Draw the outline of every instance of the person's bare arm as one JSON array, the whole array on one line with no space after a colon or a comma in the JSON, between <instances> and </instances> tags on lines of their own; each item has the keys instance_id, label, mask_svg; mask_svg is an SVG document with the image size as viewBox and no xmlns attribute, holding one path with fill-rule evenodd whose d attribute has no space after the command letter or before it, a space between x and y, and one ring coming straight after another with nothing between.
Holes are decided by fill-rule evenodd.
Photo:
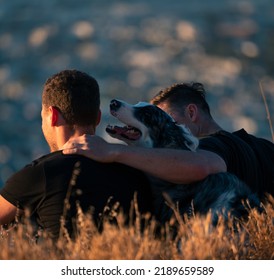
<instances>
[{"instance_id":1,"label":"person's bare arm","mask_svg":"<svg viewBox=\"0 0 274 280\"><path fill-rule=\"evenodd\" d=\"M114 144L108 143L98 136L84 135L80 137L72 139L65 144L63 148L63 154L78 153L101 162L116 162L125 164L162 179L174 183L185 184L201 180L210 174L226 171L226 165L222 158L216 154L205 150L199 150L195 152L183 150L146 148L129 146L118 144Z\"/></svg>"},{"instance_id":2,"label":"person's bare arm","mask_svg":"<svg viewBox=\"0 0 274 280\"><path fill-rule=\"evenodd\" d=\"M15 206L9 202L2 196L0 194L0 225L7 224L13 221L18 213L22 214L22 210L20 210Z\"/></svg>"}]
</instances>

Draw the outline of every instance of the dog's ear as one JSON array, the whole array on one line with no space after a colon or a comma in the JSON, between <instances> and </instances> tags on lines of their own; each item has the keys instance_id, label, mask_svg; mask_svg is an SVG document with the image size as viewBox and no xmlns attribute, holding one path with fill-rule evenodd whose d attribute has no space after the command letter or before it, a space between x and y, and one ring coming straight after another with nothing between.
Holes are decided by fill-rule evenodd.
<instances>
[{"instance_id":1,"label":"dog's ear","mask_svg":"<svg viewBox=\"0 0 274 280\"><path fill-rule=\"evenodd\" d=\"M194 136L188 128L184 125L179 125L181 128L183 132L183 135L186 141L184 142L187 147L192 151L196 151L197 147L198 149L199 142L198 138Z\"/></svg>"}]
</instances>

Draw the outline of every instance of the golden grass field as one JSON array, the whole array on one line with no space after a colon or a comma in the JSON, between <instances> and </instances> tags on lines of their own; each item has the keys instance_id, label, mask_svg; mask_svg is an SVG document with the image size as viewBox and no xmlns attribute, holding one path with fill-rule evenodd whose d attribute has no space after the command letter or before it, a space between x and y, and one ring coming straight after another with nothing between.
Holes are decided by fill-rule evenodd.
<instances>
[{"instance_id":1,"label":"golden grass field","mask_svg":"<svg viewBox=\"0 0 274 280\"><path fill-rule=\"evenodd\" d=\"M129 226L125 226L124 217L121 213L116 217L117 225L104 221L104 230L99 233L89 214L83 214L79 208L77 223L77 236L75 240L68 239L65 233L55 242L43 235L37 243L31 238L33 229L28 222L9 229L0 228L0 259L5 260L118 260L212 260L267 260L274 259L274 200L271 196L268 202L263 205L265 209L264 213L259 213L255 210L251 210L246 221L237 223L237 231L230 220L226 226L221 219L217 227L212 227L210 221L210 215L203 217L197 216L183 221L178 215L163 227L155 238L156 223L153 219L146 217L141 218L137 211L137 218ZM172 236L172 229L175 224L179 225L176 237ZM141 220L146 222L142 230Z\"/></svg>"}]
</instances>

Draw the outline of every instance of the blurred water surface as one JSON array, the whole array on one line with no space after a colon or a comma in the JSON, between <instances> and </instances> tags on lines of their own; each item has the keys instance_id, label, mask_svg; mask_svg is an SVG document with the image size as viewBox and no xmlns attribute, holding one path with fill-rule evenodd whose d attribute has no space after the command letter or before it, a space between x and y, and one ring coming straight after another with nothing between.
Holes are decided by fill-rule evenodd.
<instances>
[{"instance_id":1,"label":"blurred water surface","mask_svg":"<svg viewBox=\"0 0 274 280\"><path fill-rule=\"evenodd\" d=\"M41 132L40 117L41 88L46 79L51 75L66 68L76 68L87 72L95 77L101 86L103 119L97 133L107 138L104 132L105 124L115 121L108 115L108 103L114 96L131 102L146 101L161 89L175 82L198 81L205 84L213 114L225 129L232 130L244 127L250 132L270 140L271 136L264 105L260 94L259 81L262 84L272 118L274 113L274 6L271 0L222 0L193 1L129 0L120 1L108 0L84 0L80 1L62 0L35 1L31 0L0 0L0 187L11 174L35 158L49 151Z\"/></svg>"}]
</instances>

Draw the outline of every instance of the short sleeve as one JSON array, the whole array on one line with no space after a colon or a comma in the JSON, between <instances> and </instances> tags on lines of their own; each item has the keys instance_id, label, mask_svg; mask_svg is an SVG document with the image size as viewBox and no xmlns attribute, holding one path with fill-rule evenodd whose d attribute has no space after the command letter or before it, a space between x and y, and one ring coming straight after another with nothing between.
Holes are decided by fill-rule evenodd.
<instances>
[{"instance_id":1,"label":"short sleeve","mask_svg":"<svg viewBox=\"0 0 274 280\"><path fill-rule=\"evenodd\" d=\"M32 209L36 207L36 206L42 198L44 193L44 186L45 178L43 169L40 165L30 164L25 167L10 177L6 182L3 188L0 193L5 199L15 206L21 209L28 207Z\"/></svg>"}]
</instances>

